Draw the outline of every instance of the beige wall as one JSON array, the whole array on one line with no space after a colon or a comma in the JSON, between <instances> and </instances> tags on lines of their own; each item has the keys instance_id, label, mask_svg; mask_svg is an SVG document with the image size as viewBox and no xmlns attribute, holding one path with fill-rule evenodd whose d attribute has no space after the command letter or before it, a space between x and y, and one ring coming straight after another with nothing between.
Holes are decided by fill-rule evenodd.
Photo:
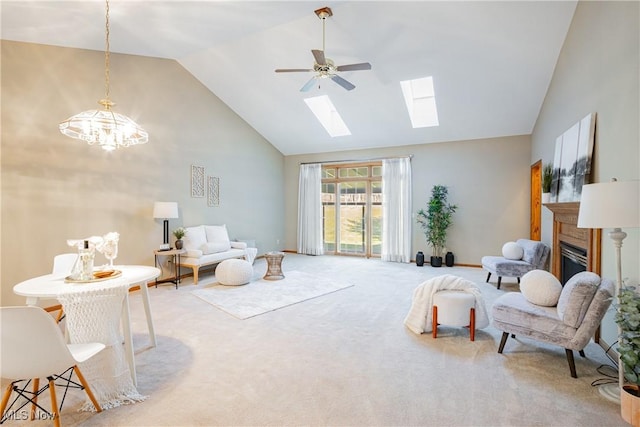
<instances>
[{"instance_id":1,"label":"beige wall","mask_svg":"<svg viewBox=\"0 0 640 427\"><path fill-rule=\"evenodd\" d=\"M227 224L232 238L255 238L261 253L278 248L275 241L283 239L283 156L175 61L153 58L111 54L111 95L116 111L130 116L150 133L150 143L109 153L63 135L56 129L59 122L78 112L99 107L96 102L104 96L104 54L100 52L2 41L1 218L1 281L3 305L24 303L24 299L12 294L13 285L23 280L50 272L53 255L70 251L65 240L118 231L121 235L118 263L154 265L153 251L162 241L162 221L152 219L153 201L177 201L181 217L170 221L170 229L204 223ZM219 177L221 184L221 203L219 207L208 207L205 198L190 198L190 168L192 164L204 166L207 174Z\"/></svg>"},{"instance_id":2,"label":"beige wall","mask_svg":"<svg viewBox=\"0 0 640 427\"><path fill-rule=\"evenodd\" d=\"M447 248L453 252L458 263L479 265L482 255L499 254L504 242L529 236L529 171L530 139L528 135L477 140L405 146L382 149L338 152L311 155L289 156L285 157L285 247L294 250L297 246L297 204L299 163L347 160L365 160L374 158L412 155L413 213L426 206L433 185L446 185L449 189L449 201L458 206L448 238ZM414 222L412 252L423 251L427 257L431 254L419 225Z\"/></svg>"},{"instance_id":3,"label":"beige wall","mask_svg":"<svg viewBox=\"0 0 640 427\"><path fill-rule=\"evenodd\" d=\"M542 158L546 162L552 162L556 138L575 123L590 112L597 112L593 182L604 182L615 176L620 180L640 180L640 134L639 130L640 112L639 106L640 92L639 42L640 2L602 2L580 1L578 5L547 94L532 135L532 162ZM638 230L626 230L629 235L623 245L623 277L628 277L631 283L637 284L639 279L640 242ZM604 231L602 242L602 275L616 280L614 247ZM603 336L610 345L616 338L616 329L610 313L604 321ZM552 237L552 215L547 209L543 209L543 240L549 243Z\"/></svg>"}]
</instances>

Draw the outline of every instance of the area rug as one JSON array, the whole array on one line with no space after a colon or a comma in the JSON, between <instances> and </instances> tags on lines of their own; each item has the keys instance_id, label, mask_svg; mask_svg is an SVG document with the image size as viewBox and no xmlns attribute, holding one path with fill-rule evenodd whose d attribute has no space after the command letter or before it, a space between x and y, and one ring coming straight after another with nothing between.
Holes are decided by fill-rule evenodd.
<instances>
[{"instance_id":1,"label":"area rug","mask_svg":"<svg viewBox=\"0 0 640 427\"><path fill-rule=\"evenodd\" d=\"M295 270L284 272L285 278L281 280L257 280L242 286L226 286L215 283L206 287L192 291L194 295L233 316L239 319L246 319L282 308L353 286L349 283L341 283L334 280Z\"/></svg>"}]
</instances>

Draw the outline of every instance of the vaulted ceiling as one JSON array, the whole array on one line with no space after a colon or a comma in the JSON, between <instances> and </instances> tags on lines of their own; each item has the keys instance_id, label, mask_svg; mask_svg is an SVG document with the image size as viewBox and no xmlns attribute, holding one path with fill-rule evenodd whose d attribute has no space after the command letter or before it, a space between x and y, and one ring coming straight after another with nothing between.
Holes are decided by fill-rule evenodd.
<instances>
[{"instance_id":1,"label":"vaulted ceiling","mask_svg":"<svg viewBox=\"0 0 640 427\"><path fill-rule=\"evenodd\" d=\"M111 52L175 59L285 155L487 138L531 133L540 109L576 7L576 1L269 1L146 1L110 0ZM104 50L104 1L4 1L0 1L2 39L98 50ZM311 49L322 49L322 22L313 11L326 5L332 8L333 16L326 19L326 55L338 65L365 62L372 63L371 71L346 71L339 74L357 87L350 92L324 78L308 92L299 91L314 73L274 73L276 68L313 68ZM440 126L413 130L408 117L399 81L433 75ZM303 98L327 94L351 131L351 135L331 138L306 106Z\"/></svg>"}]
</instances>

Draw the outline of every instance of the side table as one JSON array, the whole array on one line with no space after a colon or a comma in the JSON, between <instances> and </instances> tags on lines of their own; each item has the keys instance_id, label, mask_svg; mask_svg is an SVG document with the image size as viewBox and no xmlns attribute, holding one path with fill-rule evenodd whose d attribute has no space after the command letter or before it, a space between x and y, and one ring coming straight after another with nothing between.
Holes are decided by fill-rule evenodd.
<instances>
[{"instance_id":1,"label":"side table","mask_svg":"<svg viewBox=\"0 0 640 427\"><path fill-rule=\"evenodd\" d=\"M262 279L269 280L279 280L284 279L284 275L281 269L281 265L284 254L283 252L268 252L264 255L267 262L267 270L265 275Z\"/></svg>"},{"instance_id":2,"label":"side table","mask_svg":"<svg viewBox=\"0 0 640 427\"><path fill-rule=\"evenodd\" d=\"M174 274L173 278L158 280L156 277L156 288L159 283L174 283L177 290L180 280L180 258L182 254L186 253L186 250L182 249L172 249L170 250L154 250L155 260L155 266L162 269L162 264L158 262L160 256L169 256L173 257L174 269Z\"/></svg>"}]
</instances>

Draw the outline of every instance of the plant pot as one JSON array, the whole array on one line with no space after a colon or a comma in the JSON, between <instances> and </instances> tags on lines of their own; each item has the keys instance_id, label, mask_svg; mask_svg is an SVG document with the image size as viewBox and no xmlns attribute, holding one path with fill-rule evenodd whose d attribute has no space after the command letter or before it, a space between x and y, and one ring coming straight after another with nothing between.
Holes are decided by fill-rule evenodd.
<instances>
[{"instance_id":1,"label":"plant pot","mask_svg":"<svg viewBox=\"0 0 640 427\"><path fill-rule=\"evenodd\" d=\"M438 256L431 256L430 261L431 266L434 267L441 267L442 265L442 257Z\"/></svg>"},{"instance_id":2,"label":"plant pot","mask_svg":"<svg viewBox=\"0 0 640 427\"><path fill-rule=\"evenodd\" d=\"M621 415L623 419L634 427L640 427L640 386L636 385L624 385L620 393L621 401Z\"/></svg>"},{"instance_id":3,"label":"plant pot","mask_svg":"<svg viewBox=\"0 0 640 427\"><path fill-rule=\"evenodd\" d=\"M182 249L183 247L183 241L180 239L179 239L175 241L175 248L178 249Z\"/></svg>"},{"instance_id":4,"label":"plant pot","mask_svg":"<svg viewBox=\"0 0 640 427\"><path fill-rule=\"evenodd\" d=\"M551 197L551 193L542 193L541 198L541 203L544 204L550 203Z\"/></svg>"},{"instance_id":5,"label":"plant pot","mask_svg":"<svg viewBox=\"0 0 640 427\"><path fill-rule=\"evenodd\" d=\"M452 267L454 264L454 256L452 252L447 252L445 256L445 265L448 267Z\"/></svg>"},{"instance_id":6,"label":"plant pot","mask_svg":"<svg viewBox=\"0 0 640 427\"><path fill-rule=\"evenodd\" d=\"M424 256L423 252L419 251L416 255L416 265L420 267L422 267L424 264Z\"/></svg>"}]
</instances>

